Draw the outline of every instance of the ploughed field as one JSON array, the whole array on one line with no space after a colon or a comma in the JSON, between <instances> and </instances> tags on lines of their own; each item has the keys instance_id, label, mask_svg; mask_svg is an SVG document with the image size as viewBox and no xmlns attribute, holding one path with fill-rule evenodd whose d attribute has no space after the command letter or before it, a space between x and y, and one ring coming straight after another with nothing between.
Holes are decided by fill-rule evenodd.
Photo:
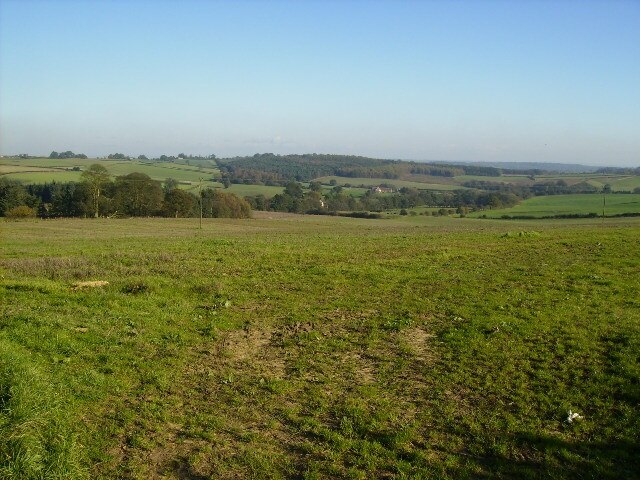
<instances>
[{"instance_id":1,"label":"ploughed field","mask_svg":"<svg viewBox=\"0 0 640 480\"><path fill-rule=\"evenodd\" d=\"M419 217L384 220L262 214L251 220L206 219L201 230L196 219L60 220L1 223L0 301L0 478L636 478L640 468L640 220L620 219L532 222Z\"/></svg>"}]
</instances>

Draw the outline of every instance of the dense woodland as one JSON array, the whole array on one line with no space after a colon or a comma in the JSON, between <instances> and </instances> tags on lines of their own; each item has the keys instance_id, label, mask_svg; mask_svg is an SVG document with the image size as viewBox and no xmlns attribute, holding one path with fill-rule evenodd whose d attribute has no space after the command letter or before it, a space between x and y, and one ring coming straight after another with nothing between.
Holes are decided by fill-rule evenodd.
<instances>
[{"instance_id":1,"label":"dense woodland","mask_svg":"<svg viewBox=\"0 0 640 480\"><path fill-rule=\"evenodd\" d=\"M233 194L211 189L203 189L199 197L189 192L178 189L178 182L168 179L163 185L145 174L135 173L117 177L113 181L104 166L96 164L83 173L81 182L23 185L17 182L0 179L0 215L14 218L38 216L42 218L68 217L143 216L186 217L196 216L201 214L205 217L245 218L250 216L251 209L247 201Z\"/></svg>"},{"instance_id":2,"label":"dense woodland","mask_svg":"<svg viewBox=\"0 0 640 480\"><path fill-rule=\"evenodd\" d=\"M334 175L351 178L374 178L397 179L404 176L417 174L450 177L463 175L501 176L501 171L496 168L472 165L468 166L457 166L441 164L425 164L396 160L384 160L358 156L313 154L299 155L278 155L266 153L252 156L218 160L218 164L223 174L232 183L263 183L267 185L283 185L292 180L304 182L320 177Z\"/></svg>"}]
</instances>

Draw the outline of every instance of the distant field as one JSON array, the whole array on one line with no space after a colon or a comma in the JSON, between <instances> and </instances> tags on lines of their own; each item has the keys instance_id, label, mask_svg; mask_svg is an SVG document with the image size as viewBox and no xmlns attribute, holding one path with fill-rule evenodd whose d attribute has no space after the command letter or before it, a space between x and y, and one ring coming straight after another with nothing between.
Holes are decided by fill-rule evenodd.
<instances>
[{"instance_id":1,"label":"distant field","mask_svg":"<svg viewBox=\"0 0 640 480\"><path fill-rule=\"evenodd\" d=\"M527 185L535 183L528 176L524 175L504 175L497 177L484 176L474 175L461 175L453 177L453 181L458 184L460 184L471 181L497 182L500 183L510 183L518 185Z\"/></svg>"},{"instance_id":2,"label":"distant field","mask_svg":"<svg viewBox=\"0 0 640 480\"><path fill-rule=\"evenodd\" d=\"M0 163L0 175L4 175L12 173L20 172L24 172L28 169L29 172L35 172L33 173L42 172L52 172L60 171L60 168L52 168L32 166L28 167L17 165L4 164Z\"/></svg>"},{"instance_id":3,"label":"distant field","mask_svg":"<svg viewBox=\"0 0 640 480\"><path fill-rule=\"evenodd\" d=\"M45 168L70 168L76 166L88 166L95 162L116 163L123 161L121 160L113 160L85 159L74 159L76 158L62 159L36 158L23 159L17 158L0 158L0 165L9 164L24 166L33 166Z\"/></svg>"},{"instance_id":4,"label":"distant field","mask_svg":"<svg viewBox=\"0 0 640 480\"><path fill-rule=\"evenodd\" d=\"M244 220L206 219L201 230L197 219L71 219L0 222L3 252L0 266L0 478L13 479L443 479L635 479L640 468L638 450L640 379L640 219L582 219L574 221L510 221L412 216L372 220L256 212L256 218ZM570 410L582 418L568 422Z\"/></svg>"},{"instance_id":5,"label":"distant field","mask_svg":"<svg viewBox=\"0 0 640 480\"><path fill-rule=\"evenodd\" d=\"M284 187L274 186L255 185L237 184L232 184L228 189L224 189L223 184L219 182L213 182L209 183L203 183L202 187L210 187L218 189L228 193L233 193L241 197L263 195L268 198L283 192ZM198 182L194 182L190 185L180 185L180 188L191 191L195 193L199 187Z\"/></svg>"},{"instance_id":6,"label":"distant field","mask_svg":"<svg viewBox=\"0 0 640 480\"><path fill-rule=\"evenodd\" d=\"M509 183L517 185L533 185L534 183L555 182L562 180L569 185L585 182L589 183L594 186L601 188L606 184L610 184L614 190L631 190L636 186L640 186L640 176L616 175L592 174L555 174L551 175L535 175L533 181L528 175L503 175L499 177L477 176L469 175L453 177L454 181L459 184L470 181L483 181L490 182Z\"/></svg>"},{"instance_id":7,"label":"distant field","mask_svg":"<svg viewBox=\"0 0 640 480\"><path fill-rule=\"evenodd\" d=\"M205 181L209 181L214 177L218 176L219 172L216 168L191 166L187 165L161 162L156 163L136 160L127 161L119 160L85 159L26 159L0 159L0 174L7 173L4 177L21 181L25 183L35 183L79 181L81 172L68 171L63 169L78 167L84 170L91 164L98 163L104 166L114 176L125 175L134 172L144 173L156 180L163 181L167 178L173 178L179 181L199 182L201 178Z\"/></svg>"},{"instance_id":8,"label":"distant field","mask_svg":"<svg viewBox=\"0 0 640 480\"><path fill-rule=\"evenodd\" d=\"M609 182L614 190L628 190L632 191L635 187L636 188L640 187L640 176L626 176L613 180Z\"/></svg>"},{"instance_id":9,"label":"distant field","mask_svg":"<svg viewBox=\"0 0 640 480\"><path fill-rule=\"evenodd\" d=\"M233 193L241 197L263 195L268 198L283 192L284 187L274 186L257 185L235 184L231 184L229 188L222 190L228 193ZM223 188L223 183L215 182L211 185L217 188Z\"/></svg>"},{"instance_id":10,"label":"distant field","mask_svg":"<svg viewBox=\"0 0 640 480\"><path fill-rule=\"evenodd\" d=\"M336 181L338 185L350 184L354 186L364 185L369 186L378 186L382 184L394 185L397 188L407 187L411 188L431 190L454 190L464 188L456 185L433 183L426 183L403 180L376 178L356 178L333 176L327 176L323 177L320 177L314 180L327 184L332 180Z\"/></svg>"},{"instance_id":11,"label":"distant field","mask_svg":"<svg viewBox=\"0 0 640 480\"><path fill-rule=\"evenodd\" d=\"M533 180L528 175L503 175L499 177L495 177L472 175L465 175L453 177L444 177L417 175L413 176L407 176L402 180L398 180L378 178L353 178L333 176L321 177L315 180L327 183L333 179L340 185L346 184L376 186L382 184L393 185L397 188L406 187L434 190L448 190L463 189L462 184L471 181L502 183L518 185L531 185L535 183L564 181L569 185L586 182L598 188L602 188L606 184L611 185L614 191L628 191L640 185L640 176L589 174L580 175L572 174L555 174L553 175L536 175Z\"/></svg>"},{"instance_id":12,"label":"distant field","mask_svg":"<svg viewBox=\"0 0 640 480\"><path fill-rule=\"evenodd\" d=\"M511 208L494 210L487 210L468 214L472 217L478 217L482 215L497 218L503 215L529 215L538 217L569 214L583 214L596 213L601 216L603 208L603 195L597 194L580 194L578 195L555 195L530 198ZM640 212L640 194L615 194L606 196L606 203L605 214L609 215Z\"/></svg>"},{"instance_id":13,"label":"distant field","mask_svg":"<svg viewBox=\"0 0 640 480\"><path fill-rule=\"evenodd\" d=\"M26 184L35 184L50 183L54 181L59 183L72 182L77 182L81 180L81 172L77 172L60 170L55 172L33 172L13 173L1 176L0 178L2 178L19 181Z\"/></svg>"}]
</instances>

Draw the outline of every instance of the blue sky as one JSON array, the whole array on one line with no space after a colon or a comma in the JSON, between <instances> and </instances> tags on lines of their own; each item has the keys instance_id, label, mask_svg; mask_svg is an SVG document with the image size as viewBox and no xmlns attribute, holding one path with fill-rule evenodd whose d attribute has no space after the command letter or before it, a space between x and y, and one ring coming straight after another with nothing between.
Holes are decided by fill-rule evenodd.
<instances>
[{"instance_id":1,"label":"blue sky","mask_svg":"<svg viewBox=\"0 0 640 480\"><path fill-rule=\"evenodd\" d=\"M195 153L229 156L262 153L339 153L422 160L503 161L535 161L640 166L640 1L317 1L66 1L0 0L0 152L41 154L68 149L97 156L120 151L132 155Z\"/></svg>"}]
</instances>

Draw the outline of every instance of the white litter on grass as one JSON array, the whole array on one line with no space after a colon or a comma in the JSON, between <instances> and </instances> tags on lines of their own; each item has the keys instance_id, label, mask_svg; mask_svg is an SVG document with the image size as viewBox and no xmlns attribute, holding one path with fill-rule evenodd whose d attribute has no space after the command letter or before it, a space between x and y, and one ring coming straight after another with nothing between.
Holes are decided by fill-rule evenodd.
<instances>
[{"instance_id":1,"label":"white litter on grass","mask_svg":"<svg viewBox=\"0 0 640 480\"><path fill-rule=\"evenodd\" d=\"M572 423L575 420L580 420L584 418L579 414L576 412L572 412L570 409L568 412L567 421L568 423Z\"/></svg>"}]
</instances>

